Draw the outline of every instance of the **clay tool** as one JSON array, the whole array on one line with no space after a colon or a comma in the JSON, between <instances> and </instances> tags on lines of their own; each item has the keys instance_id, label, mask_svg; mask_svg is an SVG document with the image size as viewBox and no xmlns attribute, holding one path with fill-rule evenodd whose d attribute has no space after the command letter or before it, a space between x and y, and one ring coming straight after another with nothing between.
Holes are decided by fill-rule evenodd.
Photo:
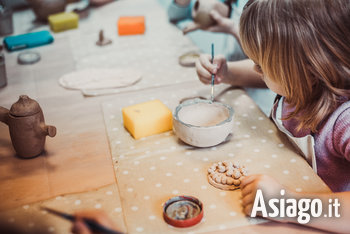
<instances>
[{"instance_id":1,"label":"clay tool","mask_svg":"<svg viewBox=\"0 0 350 234\"><path fill-rule=\"evenodd\" d=\"M106 234L124 234L121 232L115 231L103 226L100 224L94 221L95 220L88 219L84 218L86 219L83 219L84 223L87 225L90 230L101 233ZM73 215L62 212L49 208L45 207L41 207L41 209L42 209L49 212L50 213L68 220L74 222L76 219L77 218Z\"/></svg>"},{"instance_id":2,"label":"clay tool","mask_svg":"<svg viewBox=\"0 0 350 234\"><path fill-rule=\"evenodd\" d=\"M214 86L215 76L216 75L212 74L211 81L211 100L213 103L214 99ZM214 45L212 42L211 47L211 62L213 65L214 55Z\"/></svg>"}]
</instances>

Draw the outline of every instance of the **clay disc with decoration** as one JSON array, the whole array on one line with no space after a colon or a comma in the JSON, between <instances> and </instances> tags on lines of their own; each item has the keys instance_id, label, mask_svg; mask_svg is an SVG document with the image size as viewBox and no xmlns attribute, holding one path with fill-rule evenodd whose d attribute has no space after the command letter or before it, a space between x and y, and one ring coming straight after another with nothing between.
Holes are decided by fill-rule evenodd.
<instances>
[{"instance_id":1,"label":"clay disc with decoration","mask_svg":"<svg viewBox=\"0 0 350 234\"><path fill-rule=\"evenodd\" d=\"M240 166L239 164L228 161L224 161L226 162L222 162L214 163L208 170L208 180L211 185L217 188L224 190L235 190L240 188L241 181L247 174L246 168L244 166Z\"/></svg>"},{"instance_id":2,"label":"clay disc with decoration","mask_svg":"<svg viewBox=\"0 0 350 234\"><path fill-rule=\"evenodd\" d=\"M125 87L133 85L141 80L141 74L137 71L122 69L114 69L90 68L70 73L65 75L59 79L59 84L64 87L69 89L88 90L92 89L94 90L98 89L117 88Z\"/></svg>"}]
</instances>

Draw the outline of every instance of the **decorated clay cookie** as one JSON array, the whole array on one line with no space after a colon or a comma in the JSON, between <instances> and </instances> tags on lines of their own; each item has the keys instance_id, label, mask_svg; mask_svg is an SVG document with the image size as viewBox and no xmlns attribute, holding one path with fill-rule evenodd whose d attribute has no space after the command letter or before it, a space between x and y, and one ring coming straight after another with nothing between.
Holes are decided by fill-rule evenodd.
<instances>
[{"instance_id":1,"label":"decorated clay cookie","mask_svg":"<svg viewBox=\"0 0 350 234\"><path fill-rule=\"evenodd\" d=\"M232 190L239 189L240 187L241 181L247 174L247 172L244 166L241 166L236 163L233 163L229 161L226 161L222 162L214 163L208 170L208 180L210 184L217 188L225 190Z\"/></svg>"}]
</instances>

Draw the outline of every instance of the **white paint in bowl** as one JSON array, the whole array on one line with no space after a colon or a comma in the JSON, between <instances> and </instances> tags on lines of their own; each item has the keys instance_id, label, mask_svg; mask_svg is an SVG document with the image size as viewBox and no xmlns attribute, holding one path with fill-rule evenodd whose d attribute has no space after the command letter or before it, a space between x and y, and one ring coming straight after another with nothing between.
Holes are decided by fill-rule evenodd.
<instances>
[{"instance_id":1,"label":"white paint in bowl","mask_svg":"<svg viewBox=\"0 0 350 234\"><path fill-rule=\"evenodd\" d=\"M183 141L188 144L199 147L210 147L222 143L232 131L233 127L233 108L220 102L211 102L210 100L196 99L191 100L188 100L176 107L173 117L173 129L176 135Z\"/></svg>"}]
</instances>

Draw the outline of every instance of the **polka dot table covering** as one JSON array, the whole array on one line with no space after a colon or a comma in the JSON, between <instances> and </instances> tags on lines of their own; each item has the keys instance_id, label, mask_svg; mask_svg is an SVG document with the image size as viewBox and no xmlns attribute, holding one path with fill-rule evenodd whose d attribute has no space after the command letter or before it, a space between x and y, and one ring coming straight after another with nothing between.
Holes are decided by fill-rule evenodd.
<instances>
[{"instance_id":1,"label":"polka dot table covering","mask_svg":"<svg viewBox=\"0 0 350 234\"><path fill-rule=\"evenodd\" d=\"M6 227L10 230L17 231L11 233L21 233L46 234L56 233L58 234L69 233L72 225L71 222L48 213L40 208L45 207L72 214L76 211L85 210L103 210L115 223L119 227L120 231L126 232L126 228L124 224L122 207L119 198L119 193L116 184L112 184L89 192L58 196L48 200L36 203L28 204L9 210L0 212L0 230L4 231L2 228Z\"/></svg>"},{"instance_id":2,"label":"polka dot table covering","mask_svg":"<svg viewBox=\"0 0 350 234\"><path fill-rule=\"evenodd\" d=\"M230 160L246 166L249 174L263 173L271 176L283 184L299 191L329 191L328 188L314 172L304 159L299 156L285 137L279 133L275 126L260 110L244 91L237 89L230 89L225 86L216 86L217 100L232 106L235 110L233 135L229 141L213 147L205 148L196 148L185 144L178 139L172 131L136 140L133 139L123 126L121 108L130 105L155 99L159 99L173 111L180 101L185 98L199 96L210 97L210 87L195 83L187 85L183 84L165 88L157 88L121 95L103 103L103 110L116 176L121 198L123 211L127 228L130 233L167 233L178 232L197 233L228 229L261 222L258 219L247 219L241 211L240 198L240 190L232 191L224 191L211 186L207 181L207 169L215 162L219 161ZM169 198L179 195L188 195L196 197L203 203L204 211L204 217L200 224L189 228L182 229L171 227L164 222L162 216L162 206Z\"/></svg>"}]
</instances>

